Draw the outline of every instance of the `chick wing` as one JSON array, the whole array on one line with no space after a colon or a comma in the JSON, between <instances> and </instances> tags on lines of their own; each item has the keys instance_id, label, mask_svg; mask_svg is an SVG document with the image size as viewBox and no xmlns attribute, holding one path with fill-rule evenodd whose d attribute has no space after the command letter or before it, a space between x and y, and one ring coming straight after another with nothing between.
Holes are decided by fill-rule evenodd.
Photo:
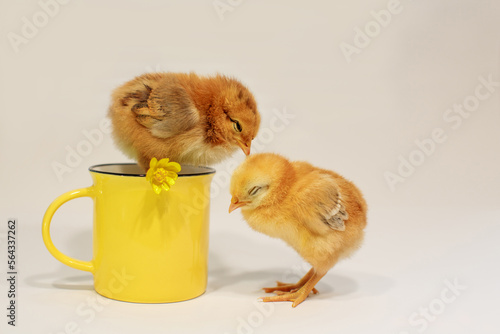
<instances>
[{"instance_id":1,"label":"chick wing","mask_svg":"<svg viewBox=\"0 0 500 334\"><path fill-rule=\"evenodd\" d=\"M185 89L180 84L177 78L171 76L167 76L156 82L145 80L139 85L138 89L127 94L128 103L135 115L137 122L150 130L152 135L159 138L168 138L189 130L193 128L199 122L200 118L199 113Z\"/></svg>"},{"instance_id":2,"label":"chick wing","mask_svg":"<svg viewBox=\"0 0 500 334\"><path fill-rule=\"evenodd\" d=\"M325 226L334 230L341 231L345 231L345 222L349 218L340 189L333 175L316 170L310 173L299 182L297 191L295 196L298 200L293 202L301 204L295 207L299 211L297 216L309 219L307 225L312 229L319 233L325 232Z\"/></svg>"}]
</instances>

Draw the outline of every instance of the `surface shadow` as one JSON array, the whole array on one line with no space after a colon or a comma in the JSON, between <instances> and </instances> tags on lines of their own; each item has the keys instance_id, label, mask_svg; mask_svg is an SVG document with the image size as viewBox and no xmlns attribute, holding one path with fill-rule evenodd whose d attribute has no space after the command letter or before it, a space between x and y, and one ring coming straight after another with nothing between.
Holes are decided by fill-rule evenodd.
<instances>
[{"instance_id":1,"label":"surface shadow","mask_svg":"<svg viewBox=\"0 0 500 334\"><path fill-rule=\"evenodd\" d=\"M250 284L255 287L245 293L255 292L264 293L262 289L265 287L271 287L276 286L276 281L284 281L287 283L296 283L301 277L298 275L293 275L287 274L291 268L283 267L279 267L270 270L254 271L240 271L236 273L229 268L218 265L213 265L214 269L209 269L209 291L211 292L219 290L223 288L227 291L238 293L242 293L240 284L246 282L255 282ZM357 281L351 277L329 273L316 285L317 290L324 294L340 296L351 294L358 290L359 285ZM209 254L211 266L215 262L218 255L211 253Z\"/></svg>"},{"instance_id":2,"label":"surface shadow","mask_svg":"<svg viewBox=\"0 0 500 334\"><path fill-rule=\"evenodd\" d=\"M265 270L236 270L225 262L223 254L212 249L209 253L209 282L208 291L211 292L223 289L233 293L251 293L256 292L263 293L262 288L276 286L276 281L282 281L288 283L296 283L311 267L307 265L297 264L292 267L285 267L282 265L269 269L267 266ZM340 271L334 267L320 280L316 286L321 295L326 297L333 296L347 296L359 291L364 295L377 295L382 294L391 289L394 285L394 281L389 278L371 273L365 272ZM234 246L239 248L248 249L255 249L255 243L237 235L226 236L221 234L212 239L231 240L230 248ZM273 249L263 249L264 245L259 245L259 250L264 253L273 254ZM248 291L242 291L242 283L248 290L248 285L252 285L252 289Z\"/></svg>"},{"instance_id":3,"label":"surface shadow","mask_svg":"<svg viewBox=\"0 0 500 334\"><path fill-rule=\"evenodd\" d=\"M56 259L50 255L51 260L59 262L57 270L41 274L27 276L24 280L25 283L30 286L45 289L53 289L53 288L69 290L93 290L93 276L90 272L77 271L76 276L75 273L76 269L71 268L61 263ZM88 231L84 231L73 236L68 245L64 250L65 253L70 254L76 258L82 258L86 256L84 255L89 248L92 249L92 231L89 229Z\"/></svg>"},{"instance_id":4,"label":"surface shadow","mask_svg":"<svg viewBox=\"0 0 500 334\"><path fill-rule=\"evenodd\" d=\"M25 279L25 283L30 286L39 288L50 289L55 288L59 289L72 290L93 290L93 279L90 273L86 275L82 274L77 276L73 276L59 277L62 276L67 275L67 271L63 270L54 271L54 272L37 275L30 276Z\"/></svg>"}]
</instances>

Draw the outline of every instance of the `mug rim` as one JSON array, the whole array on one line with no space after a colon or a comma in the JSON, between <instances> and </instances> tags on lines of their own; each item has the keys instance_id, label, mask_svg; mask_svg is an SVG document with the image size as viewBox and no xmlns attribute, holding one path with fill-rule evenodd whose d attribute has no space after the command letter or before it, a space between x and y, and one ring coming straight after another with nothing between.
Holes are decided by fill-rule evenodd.
<instances>
[{"instance_id":1,"label":"mug rim","mask_svg":"<svg viewBox=\"0 0 500 334\"><path fill-rule=\"evenodd\" d=\"M102 174L120 176L145 177L147 174L142 172L140 173L115 172L111 171L95 170L99 167L114 166L138 166L138 163L107 163L105 164L101 164L90 166L88 170L91 172ZM213 167L188 165L181 164L181 172L178 173L178 177L200 176L205 175L214 174L216 171ZM187 173L183 173L182 169L186 167L190 167L204 169L205 171Z\"/></svg>"}]
</instances>

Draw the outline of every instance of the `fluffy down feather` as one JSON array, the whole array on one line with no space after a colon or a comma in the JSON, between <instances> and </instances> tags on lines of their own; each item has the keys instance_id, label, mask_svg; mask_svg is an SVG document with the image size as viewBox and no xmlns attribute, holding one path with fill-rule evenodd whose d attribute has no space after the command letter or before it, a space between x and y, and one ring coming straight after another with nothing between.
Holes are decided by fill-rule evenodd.
<instances>
[{"instance_id":1,"label":"fluffy down feather","mask_svg":"<svg viewBox=\"0 0 500 334\"><path fill-rule=\"evenodd\" d=\"M202 165L211 165L217 163L230 156L239 146L247 156L250 152L251 144L257 133L260 123L260 117L254 97L246 87L237 80L222 75L210 76L199 76L193 73L153 73L139 76L116 89L113 93L109 114L112 121L114 138L119 147L128 155L136 160L146 170L151 158L168 158L181 164Z\"/></svg>"},{"instance_id":2,"label":"fluffy down feather","mask_svg":"<svg viewBox=\"0 0 500 334\"><path fill-rule=\"evenodd\" d=\"M297 306L312 292L317 293L313 286L341 259L347 257L360 247L365 232L367 206L361 193L355 185L335 172L315 167L306 162L290 162L285 158L276 154L265 153L250 155L235 171L231 180L230 191L232 196L230 212L240 207L245 219L252 228L269 236L282 239L292 247L308 262L312 265L312 269L297 283L289 284L278 282L278 286L263 289L267 292L276 292L278 296L262 298L266 301L293 301L293 306Z\"/></svg>"}]
</instances>

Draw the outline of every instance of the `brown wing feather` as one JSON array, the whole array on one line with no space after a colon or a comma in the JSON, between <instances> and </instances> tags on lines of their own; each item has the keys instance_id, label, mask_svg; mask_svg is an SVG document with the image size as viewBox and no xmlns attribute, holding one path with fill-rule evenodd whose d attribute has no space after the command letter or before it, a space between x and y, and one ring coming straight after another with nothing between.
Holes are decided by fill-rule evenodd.
<instances>
[{"instance_id":1,"label":"brown wing feather","mask_svg":"<svg viewBox=\"0 0 500 334\"><path fill-rule=\"evenodd\" d=\"M168 138L189 130L195 126L199 121L199 114L192 101L185 89L179 84L175 78L168 77L159 82L156 87L152 88L145 84L143 89L134 92L128 95L130 105L132 105L131 110L136 116L136 121L150 130L153 136L161 138Z\"/></svg>"},{"instance_id":2,"label":"brown wing feather","mask_svg":"<svg viewBox=\"0 0 500 334\"><path fill-rule=\"evenodd\" d=\"M334 194L330 199L330 203L326 203L320 213L322 221L328 225L331 228L335 230L344 231L345 227L344 221L346 221L349 217L342 200L340 192L338 192L338 189L335 189L336 193L336 197ZM330 208L330 210L327 209Z\"/></svg>"},{"instance_id":3,"label":"brown wing feather","mask_svg":"<svg viewBox=\"0 0 500 334\"><path fill-rule=\"evenodd\" d=\"M302 204L299 209L303 211L310 211L311 217L308 226L312 227L318 232L324 229L324 225L334 230L341 231L345 230L345 222L349 217L347 212L338 186L333 176L329 174L317 170L312 172L302 180L300 188L302 188L300 201Z\"/></svg>"}]
</instances>

